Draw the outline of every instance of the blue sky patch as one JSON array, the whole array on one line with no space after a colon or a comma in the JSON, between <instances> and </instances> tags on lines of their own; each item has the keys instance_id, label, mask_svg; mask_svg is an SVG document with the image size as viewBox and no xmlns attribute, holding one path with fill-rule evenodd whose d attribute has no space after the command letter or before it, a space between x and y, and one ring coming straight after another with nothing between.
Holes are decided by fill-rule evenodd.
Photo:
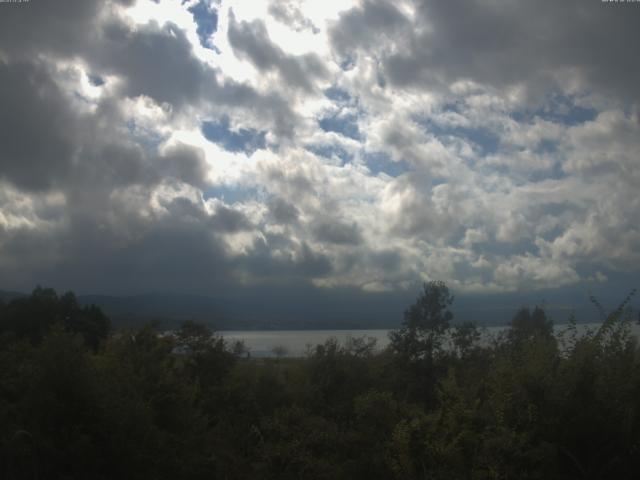
<instances>
[{"instance_id":1,"label":"blue sky patch","mask_svg":"<svg viewBox=\"0 0 640 480\"><path fill-rule=\"evenodd\" d=\"M552 122L570 126L573 126L592 121L597 117L598 111L592 108L587 108L577 105L571 97L563 95L556 95L551 97L547 104L542 108L531 110L517 111L512 113L512 118L517 121L532 121L535 117Z\"/></svg>"},{"instance_id":2,"label":"blue sky patch","mask_svg":"<svg viewBox=\"0 0 640 480\"><path fill-rule=\"evenodd\" d=\"M456 126L446 126L438 124L429 119L419 118L415 120L429 133L440 139L451 137L456 137L474 144L480 147L482 154L487 155L496 153L500 143L500 137L486 129L480 128L472 128Z\"/></svg>"},{"instance_id":3,"label":"blue sky patch","mask_svg":"<svg viewBox=\"0 0 640 480\"><path fill-rule=\"evenodd\" d=\"M546 180L559 180L567 177L567 173L563 170L561 161L556 161L551 169L539 171L532 172L529 177L529 181L534 182L538 182Z\"/></svg>"},{"instance_id":4,"label":"blue sky patch","mask_svg":"<svg viewBox=\"0 0 640 480\"><path fill-rule=\"evenodd\" d=\"M353 69L355 66L357 61L355 56L351 55L348 55L344 58L343 58L339 65L342 71L349 71Z\"/></svg>"},{"instance_id":5,"label":"blue sky patch","mask_svg":"<svg viewBox=\"0 0 640 480\"><path fill-rule=\"evenodd\" d=\"M344 90L334 86L333 86L325 90L324 91L325 96L329 99L337 103L349 103L352 97L350 96L348 92Z\"/></svg>"},{"instance_id":6,"label":"blue sky patch","mask_svg":"<svg viewBox=\"0 0 640 480\"><path fill-rule=\"evenodd\" d=\"M380 152L375 152L371 153L365 153L363 157L369 170L375 175L382 173L386 174L392 177L396 177L410 170L408 165L404 161L397 162L392 160L386 153Z\"/></svg>"},{"instance_id":7,"label":"blue sky patch","mask_svg":"<svg viewBox=\"0 0 640 480\"><path fill-rule=\"evenodd\" d=\"M230 129L230 122L228 117L223 117L222 121L216 122L207 121L202 123L201 130L207 140L220 145L227 151L236 152L244 152L250 155L258 149L262 149L266 147L266 132L252 129L240 129L236 131Z\"/></svg>"},{"instance_id":8,"label":"blue sky patch","mask_svg":"<svg viewBox=\"0 0 640 480\"><path fill-rule=\"evenodd\" d=\"M221 185L216 186L207 188L203 190L203 197L206 201L211 198L215 198L223 200L226 204L232 204L238 202L244 202L262 197L262 192L256 188L249 188L245 186Z\"/></svg>"},{"instance_id":9,"label":"blue sky patch","mask_svg":"<svg viewBox=\"0 0 640 480\"><path fill-rule=\"evenodd\" d=\"M92 86L94 86L98 87L104 85L105 83L104 79L101 76L92 74L88 74L87 76L89 81Z\"/></svg>"},{"instance_id":10,"label":"blue sky patch","mask_svg":"<svg viewBox=\"0 0 640 480\"><path fill-rule=\"evenodd\" d=\"M206 48L216 49L212 42L211 37L216 31L218 26L218 16L217 9L213 7L211 2L206 0L201 0L189 9L197 25L197 32L201 45Z\"/></svg>"},{"instance_id":11,"label":"blue sky patch","mask_svg":"<svg viewBox=\"0 0 640 480\"><path fill-rule=\"evenodd\" d=\"M361 139L356 116L351 114L342 116L336 115L321 118L318 122L321 129L327 132L335 132L347 137L357 140Z\"/></svg>"},{"instance_id":12,"label":"blue sky patch","mask_svg":"<svg viewBox=\"0 0 640 480\"><path fill-rule=\"evenodd\" d=\"M544 139L537 144L536 153L541 154L548 154L556 152L558 148L558 142L554 140Z\"/></svg>"}]
</instances>

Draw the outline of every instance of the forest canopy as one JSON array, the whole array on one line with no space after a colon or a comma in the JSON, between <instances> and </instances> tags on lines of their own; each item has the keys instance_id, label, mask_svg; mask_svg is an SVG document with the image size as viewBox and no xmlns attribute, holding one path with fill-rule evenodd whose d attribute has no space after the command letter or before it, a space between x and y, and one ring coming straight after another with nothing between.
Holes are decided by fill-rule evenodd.
<instances>
[{"instance_id":1,"label":"forest canopy","mask_svg":"<svg viewBox=\"0 0 640 480\"><path fill-rule=\"evenodd\" d=\"M632 478L640 467L640 354L625 301L594 330L583 333L572 318L561 337L554 334L553 324L541 307L519 309L505 333L487 339L473 323L456 323L450 308L455 299L444 283L426 283L415 303L407 308L402 326L391 333L390 346L380 352L371 339L355 338L343 344L332 339L311 349L305 358L248 358L240 345L231 345L205 325L188 321L170 336L149 326L111 331L107 317L96 307L79 306L73 293L59 295L51 289L38 288L30 295L0 306L0 477L9 479L208 478L245 479L383 479Z\"/></svg>"}]
</instances>

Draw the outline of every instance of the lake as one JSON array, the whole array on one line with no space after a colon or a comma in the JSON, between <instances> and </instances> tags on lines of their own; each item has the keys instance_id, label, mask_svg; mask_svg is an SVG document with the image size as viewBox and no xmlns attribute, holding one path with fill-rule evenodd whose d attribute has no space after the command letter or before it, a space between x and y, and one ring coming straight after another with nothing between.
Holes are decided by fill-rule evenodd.
<instances>
[{"instance_id":1,"label":"lake","mask_svg":"<svg viewBox=\"0 0 640 480\"><path fill-rule=\"evenodd\" d=\"M384 349L389 343L388 333L392 330L386 329L360 330L271 330L249 331L223 331L219 332L227 342L243 341L252 356L257 357L275 357L274 349L282 347L284 356L295 357L304 356L308 348L321 344L330 338L335 338L342 344L350 337L354 338L369 337L374 338L378 349ZM483 338L490 338L505 330L506 326L483 327ZM601 324L595 323L577 325L580 332L589 328L594 329ZM555 325L554 329L558 335L566 329L567 325ZM632 329L636 335L640 334L640 326L633 324Z\"/></svg>"}]
</instances>

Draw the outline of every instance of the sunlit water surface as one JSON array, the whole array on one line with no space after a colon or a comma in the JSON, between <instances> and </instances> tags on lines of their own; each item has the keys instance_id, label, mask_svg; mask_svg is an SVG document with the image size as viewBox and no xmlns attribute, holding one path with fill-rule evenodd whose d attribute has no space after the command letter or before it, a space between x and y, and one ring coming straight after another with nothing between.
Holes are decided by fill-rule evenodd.
<instances>
[{"instance_id":1,"label":"sunlit water surface","mask_svg":"<svg viewBox=\"0 0 640 480\"><path fill-rule=\"evenodd\" d=\"M322 344L330 338L334 338L343 345L350 338L372 338L376 340L376 347L379 351L389 345L389 329L362 329L360 330L270 330L248 331L225 331L219 332L227 342L232 343L236 341L242 341L252 357L271 357L278 356L301 357L317 345ZM488 342L508 328L503 326L482 328L484 343ZM576 325L578 334L582 334L587 331L596 329L601 325L596 323ZM554 329L558 338L568 338L567 325L556 325ZM631 330L636 336L640 336L640 325L632 323Z\"/></svg>"}]
</instances>

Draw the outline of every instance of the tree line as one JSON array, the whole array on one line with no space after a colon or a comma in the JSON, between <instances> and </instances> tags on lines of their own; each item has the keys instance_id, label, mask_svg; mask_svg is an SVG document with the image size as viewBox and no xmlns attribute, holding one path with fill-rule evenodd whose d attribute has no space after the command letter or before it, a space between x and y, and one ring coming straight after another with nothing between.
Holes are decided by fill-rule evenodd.
<instances>
[{"instance_id":1,"label":"tree line","mask_svg":"<svg viewBox=\"0 0 640 480\"><path fill-rule=\"evenodd\" d=\"M429 282L404 314L403 326L392 332L388 348L378 352L372 339L354 338L341 345L334 338L312 348L305 358L249 359L240 345L229 345L205 325L187 321L172 335L163 335L150 324L142 328L111 330L108 318L96 307L81 307L72 292L59 296L53 290L38 288L28 297L0 304L0 477L8 479L420 479L634 479L640 469L640 350L630 328L629 297L605 318L600 328L582 333L572 318L563 337L554 336L553 325L542 307L519 309L506 331L487 341L474 323L454 324L451 292L443 282Z\"/></svg>"}]
</instances>

